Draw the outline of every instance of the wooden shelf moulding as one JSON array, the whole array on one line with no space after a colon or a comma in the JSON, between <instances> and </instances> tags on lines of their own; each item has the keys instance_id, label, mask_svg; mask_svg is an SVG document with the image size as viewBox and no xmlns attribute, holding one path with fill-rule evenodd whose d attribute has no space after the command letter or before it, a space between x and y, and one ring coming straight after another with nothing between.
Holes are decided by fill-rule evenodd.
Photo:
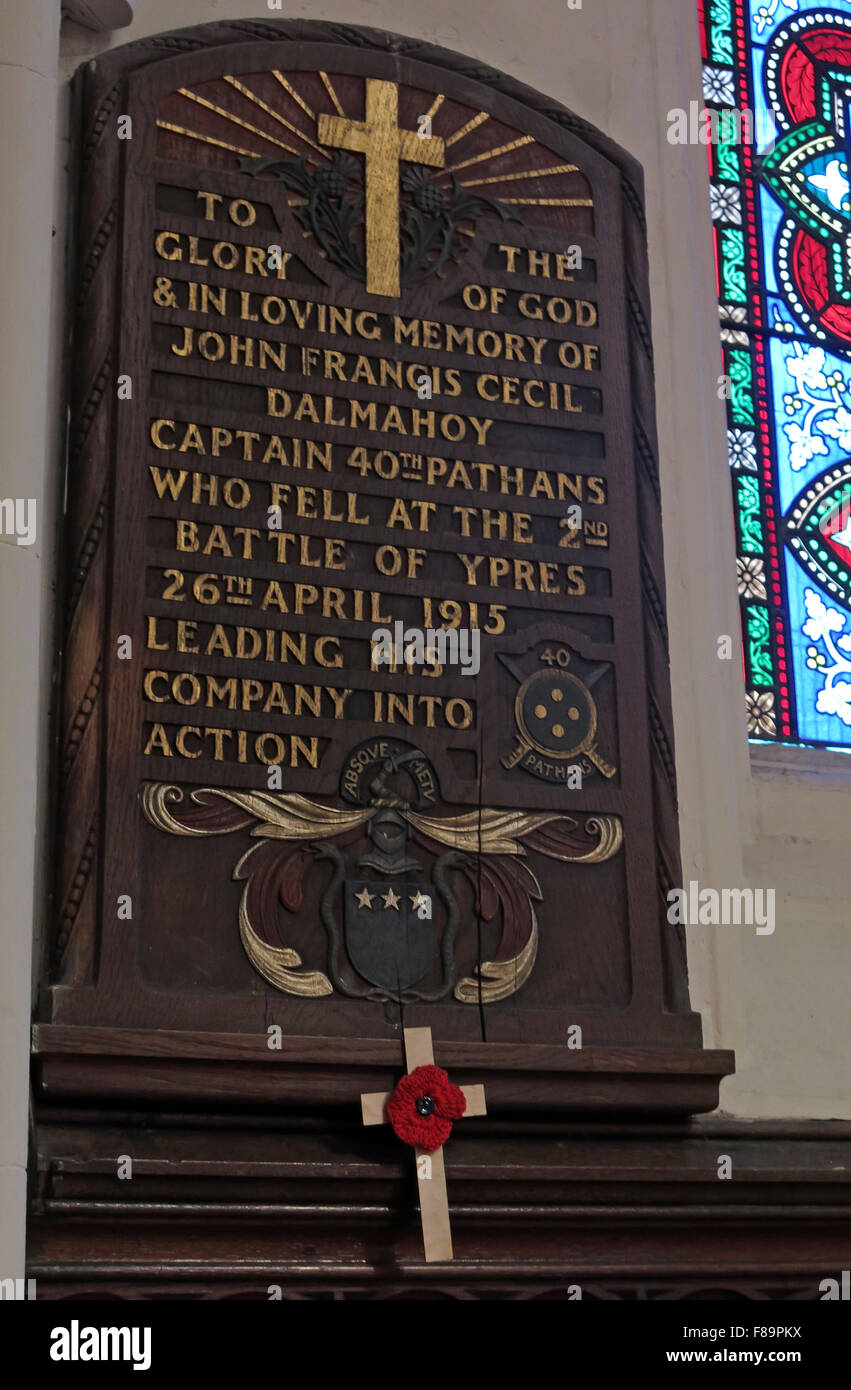
<instances>
[{"instance_id":1,"label":"wooden shelf moulding","mask_svg":"<svg viewBox=\"0 0 851 1390\"><path fill-rule=\"evenodd\" d=\"M46 1099L120 1102L126 1100L199 1105L351 1105L357 1114L361 1091L391 1090L402 1070L401 1043L385 1039L283 1038L280 1050L270 1050L263 1036L38 1024L32 1029L37 1092ZM732 1052L633 1048L587 1048L576 1052L565 1046L442 1042L442 1063L461 1084L486 1084L490 1107L539 1111L684 1114L712 1111L717 1105L720 1080L734 1070Z\"/></svg>"}]
</instances>

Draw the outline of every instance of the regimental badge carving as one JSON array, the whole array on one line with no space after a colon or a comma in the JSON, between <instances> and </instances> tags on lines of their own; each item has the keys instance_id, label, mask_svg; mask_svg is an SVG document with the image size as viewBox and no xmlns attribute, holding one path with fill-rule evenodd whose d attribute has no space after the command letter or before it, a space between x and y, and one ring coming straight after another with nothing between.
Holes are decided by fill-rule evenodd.
<instances>
[{"instance_id":1,"label":"regimental badge carving","mask_svg":"<svg viewBox=\"0 0 851 1390\"><path fill-rule=\"evenodd\" d=\"M500 660L520 684L515 699L516 744L514 750L501 760L507 770L518 767L543 780L570 784L571 771L579 771L578 787L584 777L598 772L607 779L615 778L617 771L597 749L598 709L591 689L610 668L610 663L591 664L581 677L571 666L576 656L563 642L539 642L523 659L500 654Z\"/></svg>"},{"instance_id":2,"label":"regimental badge carving","mask_svg":"<svg viewBox=\"0 0 851 1390\"><path fill-rule=\"evenodd\" d=\"M441 799L437 774L421 750L406 741L378 736L353 749L341 770L340 793L345 809L321 804L296 793L245 792L221 788L190 790L163 783L145 785L142 802L145 815L160 830L177 835L213 836L251 827L258 840L235 865L234 878L245 881L239 915L240 938L251 963L268 982L286 994L309 996L338 994L355 999L398 1003L436 1001L450 996L465 1004L491 1003L517 993L532 972L539 947L535 906L543 892L526 856L538 854L567 863L597 865L617 855L624 838L618 816L586 814L580 819L557 812L532 813L484 808L456 814L435 814ZM308 964L294 948L269 944L280 929L281 909L294 914L302 908L307 874L324 873L316 930L316 953ZM468 975L458 979L455 950L462 938L474 943L480 922L500 927L499 948Z\"/></svg>"}]
</instances>

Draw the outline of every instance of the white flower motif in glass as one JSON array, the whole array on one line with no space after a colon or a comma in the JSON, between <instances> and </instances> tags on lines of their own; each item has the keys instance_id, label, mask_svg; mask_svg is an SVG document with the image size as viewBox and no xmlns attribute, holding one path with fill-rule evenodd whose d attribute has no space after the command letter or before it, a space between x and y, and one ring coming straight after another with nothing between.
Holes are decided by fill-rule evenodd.
<instances>
[{"instance_id":1,"label":"white flower motif in glass","mask_svg":"<svg viewBox=\"0 0 851 1390\"><path fill-rule=\"evenodd\" d=\"M820 421L817 427L823 433L836 440L842 450L851 453L851 412L842 405L829 418Z\"/></svg>"},{"instance_id":2,"label":"white flower motif in glass","mask_svg":"<svg viewBox=\"0 0 851 1390\"><path fill-rule=\"evenodd\" d=\"M715 67L705 66L703 70L703 90L704 100L735 106L735 93L734 76L732 71Z\"/></svg>"},{"instance_id":3,"label":"white flower motif in glass","mask_svg":"<svg viewBox=\"0 0 851 1390\"><path fill-rule=\"evenodd\" d=\"M736 429L728 429L727 434L729 463L732 468L739 467L755 470L757 466L757 457L755 433L751 431Z\"/></svg>"},{"instance_id":4,"label":"white flower motif in glass","mask_svg":"<svg viewBox=\"0 0 851 1390\"><path fill-rule=\"evenodd\" d=\"M807 181L811 186L823 193L832 208L847 214L851 209L849 202L850 186L846 161L835 158L827 163L824 173L812 174L808 176Z\"/></svg>"},{"instance_id":5,"label":"white flower motif in glass","mask_svg":"<svg viewBox=\"0 0 851 1390\"><path fill-rule=\"evenodd\" d=\"M796 382L799 389L806 387L813 389L827 389L827 383L824 373L825 353L823 349L812 347L802 353L798 351L797 355L791 355L786 358L786 369L788 373Z\"/></svg>"},{"instance_id":6,"label":"white flower motif in glass","mask_svg":"<svg viewBox=\"0 0 851 1390\"><path fill-rule=\"evenodd\" d=\"M732 186L712 185L710 189L710 205L712 218L717 221L724 221L740 226L742 219L740 193L738 189Z\"/></svg>"}]
</instances>

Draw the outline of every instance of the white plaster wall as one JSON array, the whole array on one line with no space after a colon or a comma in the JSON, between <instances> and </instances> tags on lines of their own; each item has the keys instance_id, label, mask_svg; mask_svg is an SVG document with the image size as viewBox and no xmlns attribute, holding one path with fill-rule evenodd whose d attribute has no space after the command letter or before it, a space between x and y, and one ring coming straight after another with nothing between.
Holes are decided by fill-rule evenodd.
<instances>
[{"instance_id":1,"label":"white plaster wall","mask_svg":"<svg viewBox=\"0 0 851 1390\"><path fill-rule=\"evenodd\" d=\"M851 955L845 905L851 896L851 866L843 809L851 789L851 764L832 756L782 754L780 767L766 755L752 777L744 728L742 674L738 663L717 660L717 636L738 633L732 519L722 404L715 393L720 365L704 148L667 144L667 112L700 97L700 64L694 0L586 0L575 10L564 0L466 0L324 0L323 4L287 2L283 11L240 0L140 0L131 28L100 37L67 22L62 29L61 78L104 47L163 30L219 19L279 15L361 23L420 37L490 63L569 106L613 137L643 163L646 178L673 685L685 877L712 887L776 887L778 925L772 937L737 927L688 930L692 1001L704 1018L705 1044L736 1049L739 1072L722 1088L722 1108L746 1116L851 1117L851 1072L844 996Z\"/></svg>"},{"instance_id":2,"label":"white plaster wall","mask_svg":"<svg viewBox=\"0 0 851 1390\"><path fill-rule=\"evenodd\" d=\"M19 1278L24 1274L29 1048L32 943L43 914L45 878L36 846L43 845L47 811L47 714L50 684L53 551L55 532L55 469L59 451L55 431L59 352L49 330L57 322L51 297L56 280L51 278L52 217L56 198L53 171L56 143L57 65L60 11L54 0L34 0L26 7L0 6L0 128L3 132L2 198L0 202L0 420L0 496L36 500L36 539L32 546L19 546L14 536L0 535L0 708L3 718L0 745L0 1119L0 1278Z\"/></svg>"}]
</instances>

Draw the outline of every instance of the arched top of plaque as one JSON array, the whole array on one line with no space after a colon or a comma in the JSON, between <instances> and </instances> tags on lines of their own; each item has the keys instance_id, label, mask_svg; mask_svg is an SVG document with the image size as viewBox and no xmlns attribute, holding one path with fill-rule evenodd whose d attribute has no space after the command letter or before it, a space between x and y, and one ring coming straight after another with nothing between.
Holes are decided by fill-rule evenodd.
<instances>
[{"instance_id":1,"label":"arched top of plaque","mask_svg":"<svg viewBox=\"0 0 851 1390\"><path fill-rule=\"evenodd\" d=\"M639 164L614 141L561 104L501 72L471 58L420 40L366 27L311 20L276 20L271 18L210 23L154 36L113 49L80 70L94 103L85 158L90 159L127 78L147 77L145 88L167 103L157 118L201 135L206 151L187 157L185 144L158 142L158 152L213 168L234 169L233 154L273 155L274 145L261 137L266 133L290 148L282 156L317 154L317 125L322 116L351 121L365 119L365 79L390 82L399 88L399 116L412 118L412 129L420 135L419 118L431 112L433 136L453 152L446 166L464 166L487 178L496 173L530 176L535 169L551 174L547 184L532 177L525 197L540 200L535 218L545 225L565 225L560 200L583 199L580 163L574 187L564 183L565 169L552 172L545 156L555 137L562 152L565 138L576 156L591 151L616 168L627 180L634 211L640 216L642 176ZM483 170L487 152L514 142L525 152L518 157L508 148L498 167ZM207 114L219 117L208 137L199 110L208 101ZM570 225L592 229L588 217ZM431 100L424 106L417 98L427 93ZM341 89L334 85L335 74L342 78Z\"/></svg>"}]
</instances>

